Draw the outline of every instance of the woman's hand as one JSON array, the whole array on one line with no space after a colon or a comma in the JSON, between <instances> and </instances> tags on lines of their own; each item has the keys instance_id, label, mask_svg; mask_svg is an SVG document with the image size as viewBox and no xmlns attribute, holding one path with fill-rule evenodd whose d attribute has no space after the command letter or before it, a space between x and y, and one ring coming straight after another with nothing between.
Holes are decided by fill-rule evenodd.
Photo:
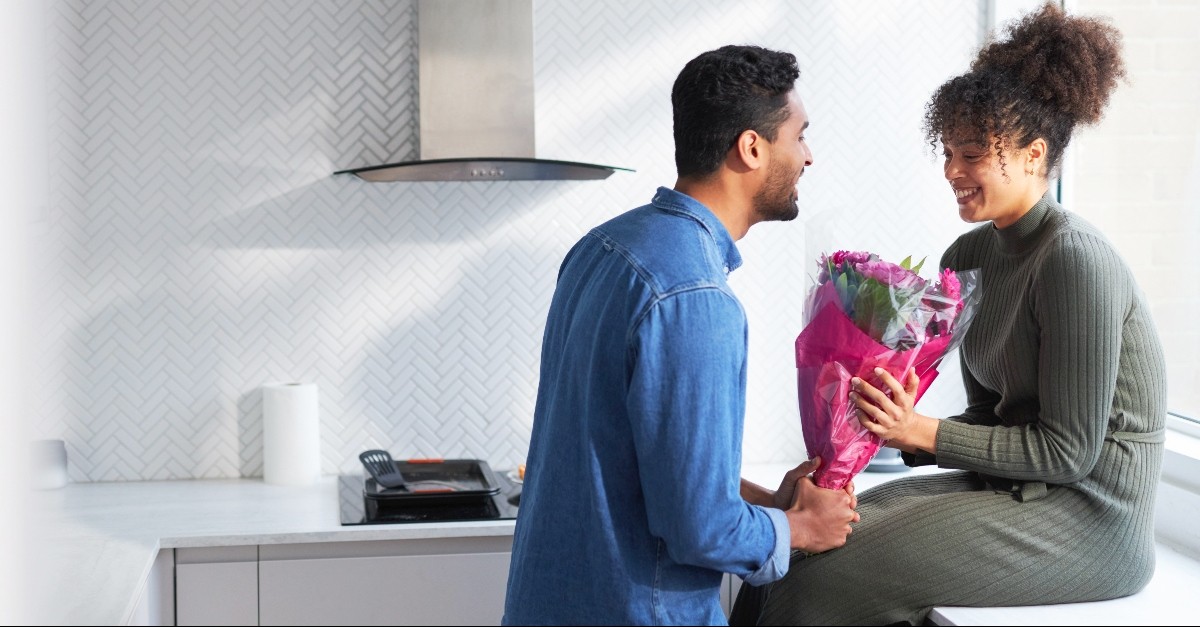
<instances>
[{"instance_id":1,"label":"woman's hand","mask_svg":"<svg viewBox=\"0 0 1200 627\"><path fill-rule=\"evenodd\" d=\"M920 383L914 369L909 369L903 386L883 368L875 368L875 374L880 378L891 393L891 397L860 378L856 377L851 380L852 388L850 399L857 407L858 419L864 428L888 442L889 446L908 452L913 452L918 449L935 453L937 428L939 423L936 419L918 414L914 411L915 397Z\"/></svg>"}]
</instances>

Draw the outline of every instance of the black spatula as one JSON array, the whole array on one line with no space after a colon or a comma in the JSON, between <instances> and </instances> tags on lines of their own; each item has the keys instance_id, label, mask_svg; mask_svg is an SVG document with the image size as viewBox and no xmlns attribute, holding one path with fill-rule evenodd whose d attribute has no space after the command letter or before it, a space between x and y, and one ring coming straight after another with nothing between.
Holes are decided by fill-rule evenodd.
<instances>
[{"instance_id":1,"label":"black spatula","mask_svg":"<svg viewBox=\"0 0 1200 627\"><path fill-rule=\"evenodd\" d=\"M368 450L359 455L360 460L378 484L386 488L405 488L406 484L401 473L390 454L384 450Z\"/></svg>"}]
</instances>

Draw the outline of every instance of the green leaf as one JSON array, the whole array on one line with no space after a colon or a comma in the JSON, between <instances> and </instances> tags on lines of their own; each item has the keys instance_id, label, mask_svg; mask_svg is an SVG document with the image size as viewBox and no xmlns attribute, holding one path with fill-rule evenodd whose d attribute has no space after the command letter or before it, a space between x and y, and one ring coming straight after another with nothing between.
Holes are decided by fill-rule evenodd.
<instances>
[{"instance_id":1,"label":"green leaf","mask_svg":"<svg viewBox=\"0 0 1200 627\"><path fill-rule=\"evenodd\" d=\"M926 261L927 257L926 258L922 258L921 262L917 264L917 266L916 267L911 269L911 271L915 274L919 274L921 269Z\"/></svg>"},{"instance_id":2,"label":"green leaf","mask_svg":"<svg viewBox=\"0 0 1200 627\"><path fill-rule=\"evenodd\" d=\"M837 277L834 285L843 306L843 310L849 310L850 298L848 294L848 280L846 274L842 274Z\"/></svg>"},{"instance_id":3,"label":"green leaf","mask_svg":"<svg viewBox=\"0 0 1200 627\"><path fill-rule=\"evenodd\" d=\"M912 257L910 255L900 262L899 266L907 270L911 270L911 263Z\"/></svg>"},{"instance_id":4,"label":"green leaf","mask_svg":"<svg viewBox=\"0 0 1200 627\"><path fill-rule=\"evenodd\" d=\"M884 335L897 313L893 304L889 288L876 280L867 278L863 281L856 292L854 300L854 312L851 318L862 331L877 341L882 341Z\"/></svg>"}]
</instances>

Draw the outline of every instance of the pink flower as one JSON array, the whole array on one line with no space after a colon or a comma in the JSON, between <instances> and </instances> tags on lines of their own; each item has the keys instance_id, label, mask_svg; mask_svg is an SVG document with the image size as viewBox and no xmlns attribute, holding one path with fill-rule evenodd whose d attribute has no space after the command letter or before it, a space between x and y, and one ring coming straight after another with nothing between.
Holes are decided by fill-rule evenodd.
<instances>
[{"instance_id":1,"label":"pink flower","mask_svg":"<svg viewBox=\"0 0 1200 627\"><path fill-rule=\"evenodd\" d=\"M818 284L822 284L828 282L830 279L830 258L823 253L818 260L818 268L819 268L817 280Z\"/></svg>"},{"instance_id":2,"label":"pink flower","mask_svg":"<svg viewBox=\"0 0 1200 627\"><path fill-rule=\"evenodd\" d=\"M955 273L948 268L943 270L940 276L939 287L941 292L948 297L957 301L961 300L961 284Z\"/></svg>"},{"instance_id":3,"label":"pink flower","mask_svg":"<svg viewBox=\"0 0 1200 627\"><path fill-rule=\"evenodd\" d=\"M840 250L830 255L822 254L818 260L819 271L817 279L818 283L824 283L852 269L855 264L878 260L877 256L871 253L859 251L857 252ZM852 267L847 267L847 263Z\"/></svg>"},{"instance_id":4,"label":"pink flower","mask_svg":"<svg viewBox=\"0 0 1200 627\"><path fill-rule=\"evenodd\" d=\"M880 260L872 260L855 264L855 269L865 277L874 279L884 285L902 289L915 288L920 288L924 286L924 280L918 275L896 264Z\"/></svg>"},{"instance_id":5,"label":"pink flower","mask_svg":"<svg viewBox=\"0 0 1200 627\"><path fill-rule=\"evenodd\" d=\"M840 266L847 261L853 264L857 264L879 259L871 253L863 251L852 252L851 251L840 250L834 253L832 259L835 266Z\"/></svg>"}]
</instances>

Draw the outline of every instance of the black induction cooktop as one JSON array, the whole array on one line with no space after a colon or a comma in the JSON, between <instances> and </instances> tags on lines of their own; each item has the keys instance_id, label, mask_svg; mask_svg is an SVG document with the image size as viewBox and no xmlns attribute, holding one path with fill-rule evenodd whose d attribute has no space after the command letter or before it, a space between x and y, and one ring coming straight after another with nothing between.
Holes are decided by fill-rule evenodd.
<instances>
[{"instance_id":1,"label":"black induction cooktop","mask_svg":"<svg viewBox=\"0 0 1200 627\"><path fill-rule=\"evenodd\" d=\"M433 522L494 520L511 520L516 518L519 501L521 486L499 474L494 475L501 488L499 493L472 500L453 499L446 502L431 500L415 503L399 499L370 498L379 491L371 476L358 475L339 475L338 490L340 521L342 525L390 524Z\"/></svg>"}]
</instances>

